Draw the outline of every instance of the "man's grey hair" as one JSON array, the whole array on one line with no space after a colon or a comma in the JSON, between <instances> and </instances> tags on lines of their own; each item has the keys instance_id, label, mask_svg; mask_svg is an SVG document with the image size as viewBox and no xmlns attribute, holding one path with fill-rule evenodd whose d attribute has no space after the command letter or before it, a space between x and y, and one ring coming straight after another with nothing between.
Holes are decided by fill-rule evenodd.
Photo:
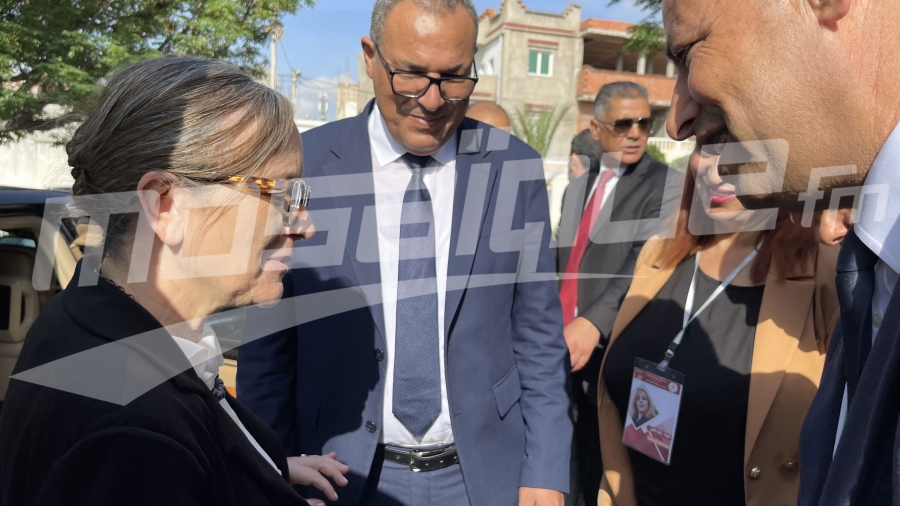
<instances>
[{"instance_id":1,"label":"man's grey hair","mask_svg":"<svg viewBox=\"0 0 900 506\"><path fill-rule=\"evenodd\" d=\"M642 98L649 102L649 96L645 87L634 82L622 81L607 84L601 87L594 101L594 118L601 119L605 117L613 99L638 99Z\"/></svg>"},{"instance_id":2,"label":"man's grey hair","mask_svg":"<svg viewBox=\"0 0 900 506\"><path fill-rule=\"evenodd\" d=\"M464 7L471 17L476 29L476 41L477 39L478 15L472 0L412 0L418 5L433 13L440 14L446 14L451 13L459 6ZM405 0L376 0L372 14L370 32L370 38L377 44L381 44L382 38L383 28L390 13L397 4Z\"/></svg>"}]
</instances>

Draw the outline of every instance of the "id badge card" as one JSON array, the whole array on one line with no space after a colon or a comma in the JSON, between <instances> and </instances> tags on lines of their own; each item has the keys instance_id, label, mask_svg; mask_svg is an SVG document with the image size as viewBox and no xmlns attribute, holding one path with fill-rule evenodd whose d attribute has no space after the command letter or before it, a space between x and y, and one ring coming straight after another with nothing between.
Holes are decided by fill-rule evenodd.
<instances>
[{"instance_id":1,"label":"id badge card","mask_svg":"<svg viewBox=\"0 0 900 506\"><path fill-rule=\"evenodd\" d=\"M637 357L634 372L623 434L623 443L629 447L668 466L671 461L672 449L682 396L684 379L684 375L668 367L665 371L659 371L657 364Z\"/></svg>"}]
</instances>

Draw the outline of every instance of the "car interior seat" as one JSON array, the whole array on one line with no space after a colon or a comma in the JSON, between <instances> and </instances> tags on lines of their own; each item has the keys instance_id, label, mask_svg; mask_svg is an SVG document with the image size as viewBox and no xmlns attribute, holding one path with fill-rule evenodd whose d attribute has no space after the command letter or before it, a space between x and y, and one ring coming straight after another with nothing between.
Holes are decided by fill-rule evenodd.
<instances>
[{"instance_id":1,"label":"car interior seat","mask_svg":"<svg viewBox=\"0 0 900 506\"><path fill-rule=\"evenodd\" d=\"M27 247L8 245L0 245L0 404L5 398L12 372L21 351L26 334L40 311L41 299L39 294L33 287L31 278L35 260L35 250Z\"/></svg>"}]
</instances>

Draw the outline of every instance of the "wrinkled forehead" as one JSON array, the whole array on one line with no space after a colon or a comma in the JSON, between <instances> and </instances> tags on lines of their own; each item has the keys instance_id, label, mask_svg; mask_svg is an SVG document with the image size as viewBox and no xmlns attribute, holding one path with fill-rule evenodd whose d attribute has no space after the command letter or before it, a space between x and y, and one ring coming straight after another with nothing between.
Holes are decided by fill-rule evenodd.
<instances>
[{"instance_id":1,"label":"wrinkled forehead","mask_svg":"<svg viewBox=\"0 0 900 506\"><path fill-rule=\"evenodd\" d=\"M411 2L404 2L394 8L385 23L380 48L386 56L392 59L391 64L406 67L415 66L417 71L429 67L439 67L449 65L469 66L474 56L476 41L476 28L474 22L464 8L457 6L451 10L431 10Z\"/></svg>"},{"instance_id":2,"label":"wrinkled forehead","mask_svg":"<svg viewBox=\"0 0 900 506\"><path fill-rule=\"evenodd\" d=\"M721 0L663 0L662 12L667 44L670 48L674 40L682 39L702 30L710 23L715 16L716 10L721 7Z\"/></svg>"}]
</instances>

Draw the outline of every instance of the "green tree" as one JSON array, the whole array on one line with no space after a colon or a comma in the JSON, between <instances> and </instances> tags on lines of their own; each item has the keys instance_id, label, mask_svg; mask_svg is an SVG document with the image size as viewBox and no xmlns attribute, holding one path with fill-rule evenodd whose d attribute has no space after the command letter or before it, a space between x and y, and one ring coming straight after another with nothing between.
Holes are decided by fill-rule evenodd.
<instances>
[{"instance_id":1,"label":"green tree","mask_svg":"<svg viewBox=\"0 0 900 506\"><path fill-rule=\"evenodd\" d=\"M624 46L625 50L634 53L646 52L649 57L665 51L665 34L659 18L662 6L662 0L631 0L633 4L648 14L644 21L628 29L631 36ZM610 0L608 5L615 5L623 0Z\"/></svg>"},{"instance_id":2,"label":"green tree","mask_svg":"<svg viewBox=\"0 0 900 506\"><path fill-rule=\"evenodd\" d=\"M666 158L664 154L660 149L660 148L655 145L648 143L646 147L646 151L648 155L657 160L663 163L667 163Z\"/></svg>"},{"instance_id":3,"label":"green tree","mask_svg":"<svg viewBox=\"0 0 900 506\"><path fill-rule=\"evenodd\" d=\"M659 53L664 53L666 48L664 30L656 21L650 20L646 20L627 29L631 36L624 45L624 49L629 52L636 53L644 52L651 58Z\"/></svg>"},{"instance_id":4,"label":"green tree","mask_svg":"<svg viewBox=\"0 0 900 506\"><path fill-rule=\"evenodd\" d=\"M631 0L634 6L639 8L648 14L649 17L654 17L658 16L662 8L662 0ZM610 0L608 5L611 6L619 3L623 0Z\"/></svg>"},{"instance_id":5,"label":"green tree","mask_svg":"<svg viewBox=\"0 0 900 506\"><path fill-rule=\"evenodd\" d=\"M313 0L0 0L0 144L20 137L28 132L52 129L83 120L82 106L94 93L104 77L117 68L141 59L170 53L211 57L231 62L258 76L262 74L266 62L261 56L261 46L283 16L314 5ZM56 105L61 112L47 113L47 106Z\"/></svg>"},{"instance_id":6,"label":"green tree","mask_svg":"<svg viewBox=\"0 0 900 506\"><path fill-rule=\"evenodd\" d=\"M523 107L516 109L512 126L513 133L535 149L542 157L546 157L552 141L561 122L572 107L571 103L549 109L536 111Z\"/></svg>"}]
</instances>

